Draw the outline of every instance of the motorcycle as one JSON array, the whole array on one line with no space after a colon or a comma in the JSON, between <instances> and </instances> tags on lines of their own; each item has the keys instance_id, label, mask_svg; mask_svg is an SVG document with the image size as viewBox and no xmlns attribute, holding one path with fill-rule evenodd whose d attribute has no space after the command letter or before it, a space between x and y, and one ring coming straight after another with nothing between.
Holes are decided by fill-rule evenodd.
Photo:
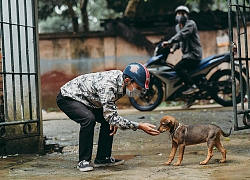
<instances>
[{"instance_id":1,"label":"motorcycle","mask_svg":"<svg viewBox=\"0 0 250 180\"><path fill-rule=\"evenodd\" d=\"M182 92L189 88L184 84L182 80L178 77L176 73L173 69L174 66L166 61L170 52L170 47L162 47L161 43L155 47L154 56L149 59L145 64L150 73L150 77L149 90L141 94L137 97L130 97L129 100L132 106L137 109L141 111L150 111L156 108L162 101L165 94L165 101L178 101L191 102L185 107L188 108L197 100L209 100L213 99L217 103L223 106L233 106L232 97L232 85L231 70L230 68L224 69L215 69L223 63L228 63L228 67L230 64L230 53L226 53L218 55L213 55L201 60L198 66L188 73L200 90L190 95L183 95ZM236 101L238 104L241 100L241 92L244 96L246 92L246 80L245 75L246 69L242 64L242 69L244 76L238 71L235 71L236 97ZM242 81L243 89L240 88L240 81Z\"/></svg>"}]
</instances>

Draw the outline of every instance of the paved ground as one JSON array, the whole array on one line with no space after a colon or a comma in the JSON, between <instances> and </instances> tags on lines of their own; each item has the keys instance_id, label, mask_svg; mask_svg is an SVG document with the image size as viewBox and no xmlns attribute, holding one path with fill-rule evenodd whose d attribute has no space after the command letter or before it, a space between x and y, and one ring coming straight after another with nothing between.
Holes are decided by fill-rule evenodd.
<instances>
[{"instance_id":1,"label":"paved ground","mask_svg":"<svg viewBox=\"0 0 250 180\"><path fill-rule=\"evenodd\" d=\"M69 180L78 179L85 179L89 180L100 179L104 180L121 179L127 180L134 179L158 179L218 179L222 180L249 179L250 177L249 169L250 165L250 130L234 131L229 138L221 137L221 142L227 150L227 163L221 164L218 162L221 157L220 153L215 148L214 155L208 165L200 166L199 162L206 158L206 144L195 145L186 147L184 158L181 166L176 167L172 165L166 167L163 163L167 160L171 148L171 144L169 134L165 133L153 137L146 134L139 130L134 132L130 130L123 131L119 130L115 136L113 147L113 156L126 159L124 165L107 168L96 168L94 171L86 173L81 172L76 169L76 163L78 159L78 136L79 126L75 123L67 118L63 113L49 113L43 112L44 126L44 134L47 138L46 144L51 144L56 143L63 147L62 153L55 152L40 156L31 155L21 156L22 155L3 157L0 160L0 179L8 180L17 179L31 180L36 179L61 179ZM119 110L120 114L129 119L139 122L148 122L158 126L160 118L167 114L175 117L185 124L194 124L203 122L217 124L226 132L234 125L233 118L232 108L224 108L216 106L194 106L188 110L183 110L179 107L171 108L159 108L151 112L140 112L134 109ZM93 159L95 156L98 138L99 125L97 123L95 132Z\"/></svg>"}]
</instances>

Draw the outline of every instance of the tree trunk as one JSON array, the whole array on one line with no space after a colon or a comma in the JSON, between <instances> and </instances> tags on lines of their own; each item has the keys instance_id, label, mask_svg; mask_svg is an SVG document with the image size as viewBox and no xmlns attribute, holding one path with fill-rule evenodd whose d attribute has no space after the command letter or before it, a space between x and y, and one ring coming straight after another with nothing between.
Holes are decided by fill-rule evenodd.
<instances>
[{"instance_id":1,"label":"tree trunk","mask_svg":"<svg viewBox=\"0 0 250 180\"><path fill-rule=\"evenodd\" d=\"M89 24L88 17L87 8L88 0L81 0L81 4L80 7L82 19L83 26L83 30L85 31L89 31Z\"/></svg>"},{"instance_id":2,"label":"tree trunk","mask_svg":"<svg viewBox=\"0 0 250 180\"><path fill-rule=\"evenodd\" d=\"M73 28L73 32L75 33L79 31L78 17L77 16L74 10L73 11L72 3L69 1L67 1L66 4L68 7L69 13L72 19Z\"/></svg>"},{"instance_id":3,"label":"tree trunk","mask_svg":"<svg viewBox=\"0 0 250 180\"><path fill-rule=\"evenodd\" d=\"M124 17L134 17L136 13L137 8L140 1L141 0L129 0L129 1L127 5L126 9L124 13Z\"/></svg>"}]
</instances>

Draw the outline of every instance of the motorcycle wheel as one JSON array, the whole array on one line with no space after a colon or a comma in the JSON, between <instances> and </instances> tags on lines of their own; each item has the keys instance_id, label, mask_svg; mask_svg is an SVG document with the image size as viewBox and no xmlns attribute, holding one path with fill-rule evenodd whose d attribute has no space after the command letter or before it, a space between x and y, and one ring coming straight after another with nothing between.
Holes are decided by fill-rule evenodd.
<instances>
[{"instance_id":1,"label":"motorcycle wheel","mask_svg":"<svg viewBox=\"0 0 250 180\"><path fill-rule=\"evenodd\" d=\"M231 70L221 70L212 75L212 77L208 80L211 82L213 82L214 91L212 92L212 96L213 98L217 103L222 105L226 107L229 106L233 106L233 102L232 85L231 74ZM240 84L240 73L236 71L235 70L235 74L236 94L236 100L237 104L241 102L241 94L242 92L244 96L246 92L246 81L244 77L242 77L243 83L243 88L241 91Z\"/></svg>"},{"instance_id":2,"label":"motorcycle wheel","mask_svg":"<svg viewBox=\"0 0 250 180\"><path fill-rule=\"evenodd\" d=\"M141 93L140 96L136 97L129 97L129 100L132 106L138 110L143 111L150 111L156 108L161 102L163 98L163 92L162 85L160 82L154 81L152 85L148 91L145 94Z\"/></svg>"}]
</instances>

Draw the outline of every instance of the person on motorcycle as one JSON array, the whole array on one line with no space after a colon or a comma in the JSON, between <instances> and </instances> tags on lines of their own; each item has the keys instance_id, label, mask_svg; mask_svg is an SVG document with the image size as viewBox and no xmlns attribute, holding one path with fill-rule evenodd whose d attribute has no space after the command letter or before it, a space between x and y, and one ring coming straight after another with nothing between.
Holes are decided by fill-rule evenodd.
<instances>
[{"instance_id":1,"label":"person on motorcycle","mask_svg":"<svg viewBox=\"0 0 250 180\"><path fill-rule=\"evenodd\" d=\"M163 47L174 44L170 50L171 54L172 53L177 49L181 48L182 52L182 58L174 67L174 69L179 77L185 82L185 84L189 86L191 88L181 93L186 95L191 94L192 94L199 91L199 88L198 88L190 77L188 73L188 71L190 71L196 66L199 64L202 58L202 48L201 46L197 28L196 24L193 20L189 20L188 16L189 14L189 9L185 6L181 5L176 8L175 13L175 19L178 24L177 24L175 28L176 30L176 34L171 38L167 41L162 41L162 45Z\"/></svg>"},{"instance_id":2,"label":"person on motorcycle","mask_svg":"<svg viewBox=\"0 0 250 180\"><path fill-rule=\"evenodd\" d=\"M71 119L80 125L79 140L79 154L78 169L85 172L93 170L93 167L108 166L112 166L121 164L125 161L111 157L111 153L113 140L113 136L116 132L118 127L123 130L128 129L136 130L140 129L151 135L158 135L160 131L154 130L155 126L148 123L139 123L128 120L118 115L115 102L126 94L127 96L131 97L138 96L143 90L147 90L149 85L150 77L149 73L145 66L139 63L131 63L125 68L123 72L119 70L113 70L82 75L79 76L68 82L60 88L60 91L57 97L57 103L59 108ZM100 128L97 152L95 160L93 164L90 164L92 156L93 144L94 128L97 121L101 124Z\"/></svg>"}]
</instances>

